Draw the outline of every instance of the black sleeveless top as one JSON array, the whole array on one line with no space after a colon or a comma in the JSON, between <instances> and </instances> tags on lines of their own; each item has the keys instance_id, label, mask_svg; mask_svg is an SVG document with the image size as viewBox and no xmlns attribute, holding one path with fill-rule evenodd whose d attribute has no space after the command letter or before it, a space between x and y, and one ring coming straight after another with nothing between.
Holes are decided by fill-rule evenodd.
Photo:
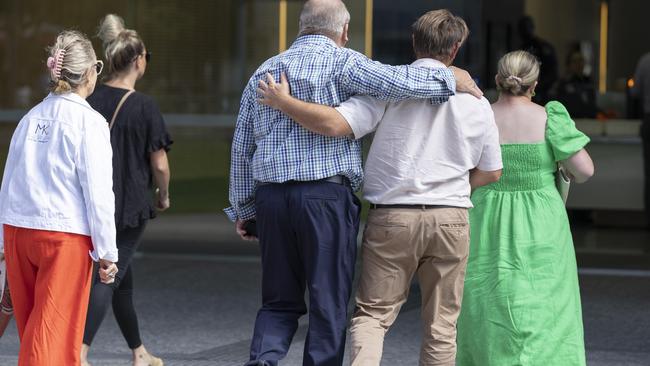
<instances>
[{"instance_id":1,"label":"black sleeveless top","mask_svg":"<svg viewBox=\"0 0 650 366\"><path fill-rule=\"evenodd\" d=\"M139 92L134 92L128 98L119 112L111 131L111 143L113 150L113 188L116 200L115 209L115 218L117 230L137 227L144 224L146 220L155 217L156 213L153 201L152 180L152 172L150 166L150 153L163 149L169 152L170 146L173 142L166 128L161 112L152 98ZM87 98L89 104L110 122L116 107L121 99L128 90L99 84L92 95Z\"/></svg>"}]
</instances>

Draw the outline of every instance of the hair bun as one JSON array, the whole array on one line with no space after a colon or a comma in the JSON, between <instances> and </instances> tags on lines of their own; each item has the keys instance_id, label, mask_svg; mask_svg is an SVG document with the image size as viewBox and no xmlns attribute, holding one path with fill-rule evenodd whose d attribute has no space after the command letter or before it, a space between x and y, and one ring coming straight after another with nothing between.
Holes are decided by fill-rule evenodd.
<instances>
[{"instance_id":1,"label":"hair bun","mask_svg":"<svg viewBox=\"0 0 650 366\"><path fill-rule=\"evenodd\" d=\"M72 91L72 87L68 81L59 79L54 82L53 88L52 90L54 94L63 94Z\"/></svg>"},{"instance_id":2,"label":"hair bun","mask_svg":"<svg viewBox=\"0 0 650 366\"><path fill-rule=\"evenodd\" d=\"M125 25L124 20L120 17L114 14L107 14L103 19L100 24L98 32L98 36L102 41L104 45L108 44L112 42L117 39L122 32L125 31Z\"/></svg>"},{"instance_id":3,"label":"hair bun","mask_svg":"<svg viewBox=\"0 0 650 366\"><path fill-rule=\"evenodd\" d=\"M498 90L503 92L517 96L524 95L533 87L539 76L539 63L535 56L525 51L514 51L505 55L499 60L498 67L498 71L496 81Z\"/></svg>"}]
</instances>

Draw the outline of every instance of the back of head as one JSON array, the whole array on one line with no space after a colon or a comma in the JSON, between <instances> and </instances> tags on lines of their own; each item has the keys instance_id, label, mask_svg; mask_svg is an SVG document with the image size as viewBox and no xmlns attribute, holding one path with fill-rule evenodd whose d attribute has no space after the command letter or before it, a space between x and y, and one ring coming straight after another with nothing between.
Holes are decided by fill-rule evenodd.
<instances>
[{"instance_id":1,"label":"back of head","mask_svg":"<svg viewBox=\"0 0 650 366\"><path fill-rule=\"evenodd\" d=\"M520 36L525 41L530 39L534 36L535 30L535 24L533 19L530 15L525 15L519 19L517 26L518 31Z\"/></svg>"},{"instance_id":2,"label":"back of head","mask_svg":"<svg viewBox=\"0 0 650 366\"><path fill-rule=\"evenodd\" d=\"M57 36L55 44L48 48L49 55L47 65L50 71L50 91L55 94L62 94L77 90L81 86L82 86L88 81L88 69L95 64L97 60L92 44L88 38L83 34L77 31L66 30L62 32Z\"/></svg>"},{"instance_id":3,"label":"back of head","mask_svg":"<svg viewBox=\"0 0 650 366\"><path fill-rule=\"evenodd\" d=\"M318 34L325 35L331 38L335 38L340 37L346 24L350 22L350 15L344 3L340 0L307 0L300 15L299 35L314 34Z\"/></svg>"},{"instance_id":4,"label":"back of head","mask_svg":"<svg viewBox=\"0 0 650 366\"><path fill-rule=\"evenodd\" d=\"M464 20L445 9L428 12L420 17L412 26L414 45L414 51L418 57L428 57L451 63L455 47L463 43L467 38L469 34L469 30Z\"/></svg>"},{"instance_id":5,"label":"back of head","mask_svg":"<svg viewBox=\"0 0 650 366\"><path fill-rule=\"evenodd\" d=\"M100 24L98 32L98 36L103 42L104 53L108 70L108 78L111 79L117 74L126 71L135 59L145 51L145 46L143 41L135 30L126 29L122 18L113 14L109 14L104 17Z\"/></svg>"},{"instance_id":6,"label":"back of head","mask_svg":"<svg viewBox=\"0 0 650 366\"><path fill-rule=\"evenodd\" d=\"M529 52L520 50L508 53L499 60L497 78L496 76L497 89L501 92L517 96L525 95L539 78L540 64L536 57Z\"/></svg>"},{"instance_id":7,"label":"back of head","mask_svg":"<svg viewBox=\"0 0 650 366\"><path fill-rule=\"evenodd\" d=\"M583 75L585 66L585 60L584 56L580 50L577 49L572 51L568 54L566 63L567 69L570 73L578 75Z\"/></svg>"}]
</instances>

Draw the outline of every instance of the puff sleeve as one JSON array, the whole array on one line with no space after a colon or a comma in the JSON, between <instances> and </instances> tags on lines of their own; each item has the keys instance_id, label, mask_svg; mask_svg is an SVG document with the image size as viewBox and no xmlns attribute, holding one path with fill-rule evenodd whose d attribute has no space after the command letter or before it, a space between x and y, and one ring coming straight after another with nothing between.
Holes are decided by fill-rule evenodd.
<instances>
[{"instance_id":1,"label":"puff sleeve","mask_svg":"<svg viewBox=\"0 0 650 366\"><path fill-rule=\"evenodd\" d=\"M562 161L567 159L585 147L589 143L590 139L585 134L578 130L565 107L560 103L556 101L551 101L546 106L547 120L546 133L546 140L551 145L555 161Z\"/></svg>"}]
</instances>

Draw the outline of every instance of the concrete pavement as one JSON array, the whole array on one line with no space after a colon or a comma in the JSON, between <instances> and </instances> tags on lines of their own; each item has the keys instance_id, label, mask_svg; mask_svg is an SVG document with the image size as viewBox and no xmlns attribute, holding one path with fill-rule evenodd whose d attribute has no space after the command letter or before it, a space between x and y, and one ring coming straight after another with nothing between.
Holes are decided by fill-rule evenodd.
<instances>
[{"instance_id":1,"label":"concrete pavement","mask_svg":"<svg viewBox=\"0 0 650 366\"><path fill-rule=\"evenodd\" d=\"M139 313L143 341L150 351L162 357L168 365L195 366L204 365L241 366L247 359L249 341L260 298L259 291L260 271L256 244L238 241L231 226L222 216L212 215L197 216L163 217L153 221L148 229L141 256L135 261L136 303ZM586 341L589 365L600 366L635 366L650 365L650 315L647 308L650 303L650 271L627 272L593 271L580 276L581 282ZM416 365L419 351L419 294L416 286L395 325L387 335L383 365ZM130 366L129 351L110 313L98 334L92 349L91 360L94 366ZM15 328L13 324L0 342L0 365L16 365L18 344ZM283 365L300 365L307 320L303 319L289 354Z\"/></svg>"}]
</instances>

